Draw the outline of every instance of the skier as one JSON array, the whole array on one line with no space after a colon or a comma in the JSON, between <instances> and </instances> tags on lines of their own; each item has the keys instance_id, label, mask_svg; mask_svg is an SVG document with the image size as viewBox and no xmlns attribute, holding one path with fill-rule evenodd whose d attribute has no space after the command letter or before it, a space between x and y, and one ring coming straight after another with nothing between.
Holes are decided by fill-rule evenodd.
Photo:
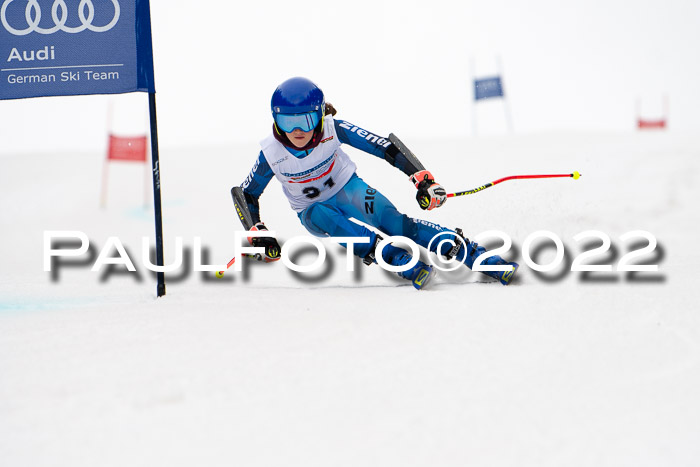
<instances>
[{"instance_id":1,"label":"skier","mask_svg":"<svg viewBox=\"0 0 700 467\"><path fill-rule=\"evenodd\" d=\"M368 265L376 262L376 247L383 237L349 219L355 218L391 236L403 236L449 260L455 258L471 268L475 259L486 250L464 237L460 229L450 230L433 223L412 218L400 213L390 201L377 190L367 185L356 173L356 166L340 146L344 143L383 159L406 174L417 189L416 199L423 210L430 210L442 206L447 199L445 190L402 143L391 134L388 140L345 121L333 119L336 112L332 105L326 103L322 90L310 80L297 76L278 85L272 96L271 107L273 119L272 134L261 142L261 150L251 172L242 185L231 190L237 212L246 230L255 231L268 230L260 218L259 197L273 176L279 180L288 199L304 227L314 236L351 237L369 237L370 243L354 243L354 253ZM398 275L411 281L416 289L424 288L433 275L433 267L419 261L412 267ZM267 262L280 260L281 247L274 237L253 237L248 239L254 246L265 248L265 254L256 257ZM413 259L410 253L389 243L382 249L382 259L392 266L404 266ZM482 264L512 265L512 271L483 272L507 286L519 264L506 261L497 256L490 256ZM429 241L442 232L452 242Z\"/></svg>"}]
</instances>

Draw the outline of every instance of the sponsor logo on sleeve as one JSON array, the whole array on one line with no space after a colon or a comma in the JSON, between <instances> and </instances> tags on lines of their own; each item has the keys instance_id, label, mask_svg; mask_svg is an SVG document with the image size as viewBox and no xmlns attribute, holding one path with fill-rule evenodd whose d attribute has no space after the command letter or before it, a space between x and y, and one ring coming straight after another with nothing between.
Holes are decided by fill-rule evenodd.
<instances>
[{"instance_id":1,"label":"sponsor logo on sleeve","mask_svg":"<svg viewBox=\"0 0 700 467\"><path fill-rule=\"evenodd\" d=\"M354 133L370 142L386 148L392 143L386 139L378 136L371 133L348 122L343 121L340 123L340 127L347 130L352 133Z\"/></svg>"}]
</instances>

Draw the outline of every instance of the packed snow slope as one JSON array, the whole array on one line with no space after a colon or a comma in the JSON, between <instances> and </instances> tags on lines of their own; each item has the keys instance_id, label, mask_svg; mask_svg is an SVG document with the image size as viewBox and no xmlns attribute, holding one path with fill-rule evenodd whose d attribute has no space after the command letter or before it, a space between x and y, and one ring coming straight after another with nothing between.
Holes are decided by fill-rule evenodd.
<instances>
[{"instance_id":1,"label":"packed snow slope","mask_svg":"<svg viewBox=\"0 0 700 467\"><path fill-rule=\"evenodd\" d=\"M421 212L414 199L415 191L404 175L373 156L348 149L362 178L393 200L401 212L450 227L461 227L469 238L491 229L506 232L515 244L504 256L522 263L517 282L506 288L466 269L439 275L431 289L419 292L373 265L348 273L342 248L324 240L329 256L321 272L294 274L282 264L243 264L244 272L229 271L222 280L191 271L195 237L200 237L206 263L226 263L233 254L234 232L240 229L228 190L247 176L259 149L255 146L162 149L161 164L166 263L175 260L177 236L182 238L190 263L167 277L167 296L155 299L155 280L143 265L141 237L154 238L152 209L143 209L144 170L139 165L111 165L107 207L99 209L103 154L6 155L0 159L0 465L7 466L387 466L693 466L700 457L700 318L695 290L698 263L700 143L696 136L664 132L619 134L548 134L457 140L425 141L398 134L449 191L465 190L508 175L581 171L583 178L507 182L474 195L451 199L440 210ZM649 243L638 238L624 241L619 236L638 229L651 233L659 244L637 262L659 265L659 271L635 274L570 272L571 260L600 244L592 239L574 241L576 234L597 229L611 238L612 250L587 261L616 266L624 254ZM91 253L73 259L78 265L44 271L44 231L81 231L90 239ZM553 271L541 275L525 264L520 251L527 236L542 229L555 233L566 247L564 263ZM261 199L263 221L283 240L306 234L274 179ZM122 266L89 270L111 236L120 238L138 272L129 274ZM554 249L547 245L532 255L542 265L554 258ZM298 264L311 264L316 254L303 251L295 256ZM112 246L104 254L117 257Z\"/></svg>"}]
</instances>

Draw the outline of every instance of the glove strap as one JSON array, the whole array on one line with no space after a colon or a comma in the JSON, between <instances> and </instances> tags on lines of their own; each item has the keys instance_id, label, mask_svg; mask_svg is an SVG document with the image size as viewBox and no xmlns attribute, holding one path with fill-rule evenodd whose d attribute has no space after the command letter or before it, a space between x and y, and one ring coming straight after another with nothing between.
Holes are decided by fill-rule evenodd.
<instances>
[{"instance_id":1,"label":"glove strap","mask_svg":"<svg viewBox=\"0 0 700 467\"><path fill-rule=\"evenodd\" d=\"M258 222L249 229L249 231L266 231L268 230L266 226L265 226L263 222ZM253 245L253 239L257 237L247 237L249 244Z\"/></svg>"},{"instance_id":2,"label":"glove strap","mask_svg":"<svg viewBox=\"0 0 700 467\"><path fill-rule=\"evenodd\" d=\"M431 173L427 170L423 170L413 174L409 177L410 181L414 184L416 188L419 188L419 185L425 181L428 182L428 185L434 183L434 179Z\"/></svg>"}]
</instances>

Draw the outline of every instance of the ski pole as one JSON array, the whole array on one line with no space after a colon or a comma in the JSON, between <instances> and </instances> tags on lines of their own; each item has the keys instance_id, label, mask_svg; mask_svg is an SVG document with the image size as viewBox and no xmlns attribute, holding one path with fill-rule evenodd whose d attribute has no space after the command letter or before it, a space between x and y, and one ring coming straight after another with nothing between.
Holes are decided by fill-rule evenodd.
<instances>
[{"instance_id":1,"label":"ski pole","mask_svg":"<svg viewBox=\"0 0 700 467\"><path fill-rule=\"evenodd\" d=\"M570 177L576 180L582 176L578 171L576 171L570 174L556 174L534 175L517 175L505 177L473 189L447 194L448 198L459 196L474 194L505 181L516 179L525 179L548 178L559 178Z\"/></svg>"},{"instance_id":2,"label":"ski pole","mask_svg":"<svg viewBox=\"0 0 700 467\"><path fill-rule=\"evenodd\" d=\"M226 270L227 268L227 270L235 263L236 257L234 256L227 264ZM217 278L220 278L224 276L224 271L217 271L215 274ZM256 258L257 255L256 255L245 253L242 254L243 257L247 257Z\"/></svg>"}]
</instances>

